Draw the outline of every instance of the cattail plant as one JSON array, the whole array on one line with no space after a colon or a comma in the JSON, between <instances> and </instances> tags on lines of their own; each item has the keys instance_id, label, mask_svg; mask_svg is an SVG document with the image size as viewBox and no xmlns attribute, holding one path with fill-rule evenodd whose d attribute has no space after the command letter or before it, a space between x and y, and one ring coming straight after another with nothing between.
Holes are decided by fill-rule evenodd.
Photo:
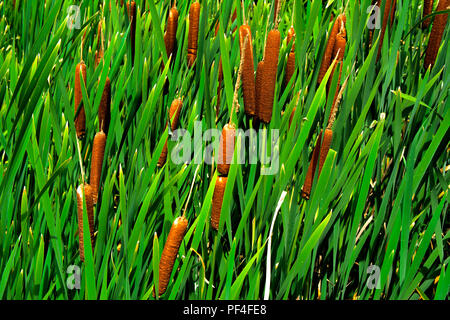
<instances>
[{"instance_id":1,"label":"cattail plant","mask_svg":"<svg viewBox=\"0 0 450 320\"><path fill-rule=\"evenodd\" d=\"M269 123L272 118L272 112L275 93L275 87L277 80L278 58L280 50L280 31L277 29L273 29L268 32L264 56L264 66L261 78L261 89L259 99L259 114L258 118L265 123Z\"/></svg>"},{"instance_id":2,"label":"cattail plant","mask_svg":"<svg viewBox=\"0 0 450 320\"><path fill-rule=\"evenodd\" d=\"M219 143L218 163L217 168L220 174L224 175L228 175L228 174L233 157L235 145L235 136L236 132L235 127L232 123L228 123L223 128Z\"/></svg>"},{"instance_id":3,"label":"cattail plant","mask_svg":"<svg viewBox=\"0 0 450 320\"><path fill-rule=\"evenodd\" d=\"M176 129L178 125L179 121L179 118L182 107L182 100L178 98L174 99L169 110L169 118L166 124L166 129L168 124L170 121L171 126L170 127L172 131ZM167 156L168 151L167 140L166 141L159 159L157 165L158 167L162 167L165 164Z\"/></svg>"},{"instance_id":4,"label":"cattail plant","mask_svg":"<svg viewBox=\"0 0 450 320\"><path fill-rule=\"evenodd\" d=\"M302 197L308 200L310 197L310 192L311 194L313 180L316 169L317 163L319 158L321 141L322 135L322 131L321 129L320 133L317 138L310 163L307 172L304 184L302 190Z\"/></svg>"},{"instance_id":5,"label":"cattail plant","mask_svg":"<svg viewBox=\"0 0 450 320\"><path fill-rule=\"evenodd\" d=\"M435 0L424 0L423 3L423 12L422 16L423 18L431 14L432 12L434 1ZM424 29L428 29L429 26L431 22L431 21L430 17L422 22L422 28Z\"/></svg>"},{"instance_id":6,"label":"cattail plant","mask_svg":"<svg viewBox=\"0 0 450 320\"><path fill-rule=\"evenodd\" d=\"M239 40L241 55L241 59L243 59L242 83L243 91L244 105L244 109L245 113L249 116L255 116L255 80L254 71L253 50L251 33L251 29L248 25L244 24L239 29ZM244 44L246 37L247 39L245 49Z\"/></svg>"},{"instance_id":7,"label":"cattail plant","mask_svg":"<svg viewBox=\"0 0 450 320\"><path fill-rule=\"evenodd\" d=\"M166 242L164 246L159 265L159 291L158 289L159 295L164 294L167 288L173 268L176 257L177 257L178 251L187 229L188 221L184 216L176 218L172 225L167 238Z\"/></svg>"},{"instance_id":8,"label":"cattail plant","mask_svg":"<svg viewBox=\"0 0 450 320\"><path fill-rule=\"evenodd\" d=\"M339 72L337 85L336 90L333 101L333 106L334 106L339 92L339 88L341 80L342 68L343 61L346 47L346 32L343 22L341 25L339 32L336 36L335 43L333 51L333 56L336 62L330 76L328 84L328 91L329 91L334 73L337 67L339 68Z\"/></svg>"},{"instance_id":9,"label":"cattail plant","mask_svg":"<svg viewBox=\"0 0 450 320\"><path fill-rule=\"evenodd\" d=\"M100 182L102 168L105 150L106 142L106 136L104 132L100 131L95 135L93 143L92 154L91 159L90 182L91 190L93 198L93 203L96 204L97 200Z\"/></svg>"},{"instance_id":10,"label":"cattail plant","mask_svg":"<svg viewBox=\"0 0 450 320\"><path fill-rule=\"evenodd\" d=\"M82 61L76 65L75 74L74 96L75 104L75 125L77 137L80 139L84 137L86 128L85 126L86 118L82 98L82 93L80 76L80 72L83 78L83 79L86 86L86 64ZM77 114L78 111L78 116Z\"/></svg>"},{"instance_id":11,"label":"cattail plant","mask_svg":"<svg viewBox=\"0 0 450 320\"><path fill-rule=\"evenodd\" d=\"M188 66L191 67L194 65L197 56L198 40L199 23L200 11L200 2L195 2L191 4L189 12L189 22L188 45L188 51L187 56Z\"/></svg>"},{"instance_id":12,"label":"cattail plant","mask_svg":"<svg viewBox=\"0 0 450 320\"><path fill-rule=\"evenodd\" d=\"M238 111L239 107L238 98L238 93L245 62L243 58L244 57L249 37L247 35L244 40L243 49L244 47L241 58L236 82L234 91L233 102L229 123L223 127L222 132L219 143L218 162L217 168L220 174L224 175L228 175L229 170L233 157L235 145L235 136L236 132L235 126L232 122L233 113Z\"/></svg>"},{"instance_id":13,"label":"cattail plant","mask_svg":"<svg viewBox=\"0 0 450 320\"><path fill-rule=\"evenodd\" d=\"M218 161L217 170L224 177L219 177L217 178L213 196L212 210L211 215L211 224L214 229L218 230L220 218L220 213L223 201L223 197L228 174L233 157L235 146L235 139L236 131L235 126L232 121L233 114L239 110L238 95L241 79L244 69L246 51L249 40L249 35L245 35L242 46L241 58L236 82L234 91L233 102L229 122L223 128L219 143Z\"/></svg>"},{"instance_id":14,"label":"cattail plant","mask_svg":"<svg viewBox=\"0 0 450 320\"><path fill-rule=\"evenodd\" d=\"M295 44L293 39L295 38L295 31L293 27L291 27L288 32L287 39L287 46L292 40L292 46L291 50L288 55L286 66L286 70L284 82L286 87L291 79L295 69Z\"/></svg>"},{"instance_id":15,"label":"cattail plant","mask_svg":"<svg viewBox=\"0 0 450 320\"><path fill-rule=\"evenodd\" d=\"M333 54L334 46L336 40L336 36L339 32L339 28L341 25L346 23L346 18L345 14L340 14L333 25L329 36L327 42L319 70L319 73L317 82L319 85L322 81L328 69L331 64L333 58Z\"/></svg>"},{"instance_id":16,"label":"cattail plant","mask_svg":"<svg viewBox=\"0 0 450 320\"><path fill-rule=\"evenodd\" d=\"M227 180L227 177L222 177L218 176L216 182L214 192L213 194L211 214L211 226L216 230L218 230L219 226L221 210L222 207L224 194Z\"/></svg>"},{"instance_id":17,"label":"cattail plant","mask_svg":"<svg viewBox=\"0 0 450 320\"><path fill-rule=\"evenodd\" d=\"M134 66L135 47L135 43L136 25L136 5L135 1L127 1L126 4L128 15L128 17L130 21L130 26L131 46L132 62Z\"/></svg>"},{"instance_id":18,"label":"cattail plant","mask_svg":"<svg viewBox=\"0 0 450 320\"><path fill-rule=\"evenodd\" d=\"M321 130L316 142L313 152L312 158L309 166L307 172L301 194L303 198L307 200L309 199L312 188L313 181L317 166L319 164L318 172L318 176L320 176L321 171L331 145L333 133L332 131L332 127L336 118L337 107L341 99L348 82L348 76L342 86L340 90L336 100L333 106L328 122L327 126L322 139L322 130Z\"/></svg>"},{"instance_id":19,"label":"cattail plant","mask_svg":"<svg viewBox=\"0 0 450 320\"><path fill-rule=\"evenodd\" d=\"M331 145L333 134L333 132L331 128L326 128L324 133L322 142L320 148L319 160L318 175L319 177L321 172L328 153Z\"/></svg>"},{"instance_id":20,"label":"cattail plant","mask_svg":"<svg viewBox=\"0 0 450 320\"><path fill-rule=\"evenodd\" d=\"M271 122L273 107L277 74L280 43L280 33L278 29L278 20L277 20L279 8L277 5L274 18L275 24L274 29L270 30L267 36L264 54L264 65L263 65L260 83L259 95L257 100L259 104L258 109L258 117L262 122L267 123Z\"/></svg>"},{"instance_id":21,"label":"cattail plant","mask_svg":"<svg viewBox=\"0 0 450 320\"><path fill-rule=\"evenodd\" d=\"M262 81L262 77L264 65L264 60L259 62L256 68L255 83L255 104L256 106L255 111L256 115L255 113L256 118L259 118L259 112L261 101L261 95Z\"/></svg>"},{"instance_id":22,"label":"cattail plant","mask_svg":"<svg viewBox=\"0 0 450 320\"><path fill-rule=\"evenodd\" d=\"M446 24L447 24L448 14L439 14L434 17L434 19L425 56L424 65L425 69L431 68L432 69L435 63L439 49ZM449 0L440 0L436 9L437 12L446 10L449 5Z\"/></svg>"},{"instance_id":23,"label":"cattail plant","mask_svg":"<svg viewBox=\"0 0 450 320\"><path fill-rule=\"evenodd\" d=\"M92 190L90 185L86 184L80 184L77 189L77 214L78 224L79 244L80 260L84 263L85 252L84 248L83 229L83 207L85 207L87 212L91 243L93 247L94 239L94 227L93 204L93 195ZM84 197L85 201L83 201L83 193Z\"/></svg>"},{"instance_id":24,"label":"cattail plant","mask_svg":"<svg viewBox=\"0 0 450 320\"><path fill-rule=\"evenodd\" d=\"M176 35L178 23L178 11L176 7L177 6L175 6L170 9L166 27L166 31L164 35L164 39L167 56L169 58L174 52L175 45L176 41Z\"/></svg>"},{"instance_id":25,"label":"cattail plant","mask_svg":"<svg viewBox=\"0 0 450 320\"><path fill-rule=\"evenodd\" d=\"M110 107L111 101L111 85L109 77L106 77L106 79L104 89L102 94L98 111L98 115L99 125L100 131L102 131L106 133L104 134L108 134L109 127L110 123L111 113Z\"/></svg>"}]
</instances>

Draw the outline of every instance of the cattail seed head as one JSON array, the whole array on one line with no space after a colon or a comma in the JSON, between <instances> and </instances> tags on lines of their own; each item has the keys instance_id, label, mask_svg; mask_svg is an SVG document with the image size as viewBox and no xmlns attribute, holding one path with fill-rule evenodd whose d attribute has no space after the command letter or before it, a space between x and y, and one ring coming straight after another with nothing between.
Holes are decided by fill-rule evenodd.
<instances>
[{"instance_id":1,"label":"cattail seed head","mask_svg":"<svg viewBox=\"0 0 450 320\"><path fill-rule=\"evenodd\" d=\"M176 130L177 126L178 128L180 114L181 112L183 103L181 99L179 98L175 98L177 99L174 99L169 110L169 116L171 123L171 131Z\"/></svg>"},{"instance_id":2,"label":"cattail seed head","mask_svg":"<svg viewBox=\"0 0 450 320\"><path fill-rule=\"evenodd\" d=\"M224 126L220 139L219 145L218 162L217 168L220 174L224 175L228 175L228 174L233 157L235 145L235 129L234 125L229 123Z\"/></svg>"},{"instance_id":3,"label":"cattail seed head","mask_svg":"<svg viewBox=\"0 0 450 320\"><path fill-rule=\"evenodd\" d=\"M324 134L322 143L320 149L319 161L318 176L319 177L330 148L332 140L333 134L333 133L332 129L326 128Z\"/></svg>"},{"instance_id":4,"label":"cattail seed head","mask_svg":"<svg viewBox=\"0 0 450 320\"><path fill-rule=\"evenodd\" d=\"M79 237L79 242L80 260L84 263L85 252L84 248L83 229L83 203L86 208L86 213L87 211L91 243L93 247L94 239L94 226L93 207L93 203L92 190L89 184L80 184L77 189L77 214ZM83 202L83 192L84 192L85 202Z\"/></svg>"},{"instance_id":5,"label":"cattail seed head","mask_svg":"<svg viewBox=\"0 0 450 320\"><path fill-rule=\"evenodd\" d=\"M426 16L431 14L432 12L434 1L435 0L424 0L423 3L423 13L422 17L424 18ZM431 22L431 18L428 18L422 22L422 28L427 30Z\"/></svg>"},{"instance_id":6,"label":"cattail seed head","mask_svg":"<svg viewBox=\"0 0 450 320\"><path fill-rule=\"evenodd\" d=\"M322 136L322 130L317 138L315 146L313 152L309 167L308 168L304 184L302 190L302 196L303 198L308 200L310 197L311 190L315 172L316 170L317 163L319 159L321 142Z\"/></svg>"},{"instance_id":7,"label":"cattail seed head","mask_svg":"<svg viewBox=\"0 0 450 320\"><path fill-rule=\"evenodd\" d=\"M255 116L255 78L254 73L253 50L251 32L250 26L246 25L242 25L239 29L239 40L241 56L243 60L242 80L244 103L244 109L246 114L250 116ZM246 37L248 39L245 46L245 41Z\"/></svg>"},{"instance_id":8,"label":"cattail seed head","mask_svg":"<svg viewBox=\"0 0 450 320\"><path fill-rule=\"evenodd\" d=\"M80 72L81 72L85 85L86 83L86 64L82 61L76 65L75 76L74 94L75 106L75 115L77 114L78 108L80 109L78 115L75 119L75 125L77 136L80 139L84 137L85 133L85 124L86 118L82 98L82 93L80 77Z\"/></svg>"},{"instance_id":9,"label":"cattail seed head","mask_svg":"<svg viewBox=\"0 0 450 320\"><path fill-rule=\"evenodd\" d=\"M199 23L200 11L200 2L195 2L191 4L189 12L189 22L188 45L188 51L187 55L188 65L191 68L194 64L197 56L198 40Z\"/></svg>"},{"instance_id":10,"label":"cattail seed head","mask_svg":"<svg viewBox=\"0 0 450 320\"><path fill-rule=\"evenodd\" d=\"M264 61L260 61L257 66L257 68L255 80L255 114L256 118L259 118L261 100L262 82L263 69L264 65Z\"/></svg>"},{"instance_id":11,"label":"cattail seed head","mask_svg":"<svg viewBox=\"0 0 450 320\"><path fill-rule=\"evenodd\" d=\"M178 12L176 8L177 7L172 7L169 12L168 21L167 20L166 31L164 37L165 46L167 55L168 58L173 54L175 46L176 39L176 35L178 23Z\"/></svg>"},{"instance_id":12,"label":"cattail seed head","mask_svg":"<svg viewBox=\"0 0 450 320\"><path fill-rule=\"evenodd\" d=\"M167 288L173 268L174 264L176 258L182 241L186 232L188 223L187 219L183 216L176 218L170 230L165 244L163 250L160 261L159 268L159 295L164 294Z\"/></svg>"},{"instance_id":13,"label":"cattail seed head","mask_svg":"<svg viewBox=\"0 0 450 320\"><path fill-rule=\"evenodd\" d=\"M329 92L331 84L336 68L339 68L339 72L337 85L332 107L334 107L339 91L340 84L341 80L342 70L342 64L344 57L346 46L346 38L345 40L346 32L344 27L336 36L335 44L333 51L333 57L335 57L336 62L330 76L329 80L327 84L328 92Z\"/></svg>"},{"instance_id":14,"label":"cattail seed head","mask_svg":"<svg viewBox=\"0 0 450 320\"><path fill-rule=\"evenodd\" d=\"M439 49L446 24L447 24L448 14L439 14L434 17L434 19L425 56L424 65L425 69L428 69L428 67L433 68L436 60ZM437 12L446 10L449 5L449 0L440 0L436 9Z\"/></svg>"},{"instance_id":15,"label":"cattail seed head","mask_svg":"<svg viewBox=\"0 0 450 320\"><path fill-rule=\"evenodd\" d=\"M227 177L217 177L217 178L213 195L212 205L211 218L211 226L216 230L218 230L219 226L221 210L222 206L225 189L227 180Z\"/></svg>"},{"instance_id":16,"label":"cattail seed head","mask_svg":"<svg viewBox=\"0 0 450 320\"><path fill-rule=\"evenodd\" d=\"M170 118L171 127L171 130L174 131L178 126L180 113L182 108L182 100L178 98L177 98L175 99L174 99L169 110L169 119L167 120L166 127L167 127ZM168 148L167 143L167 139L166 141L157 164L157 165L160 169L165 163L167 158Z\"/></svg>"},{"instance_id":17,"label":"cattail seed head","mask_svg":"<svg viewBox=\"0 0 450 320\"><path fill-rule=\"evenodd\" d=\"M285 86L287 86L293 75L295 70L295 52L290 52L288 55L288 57L286 65L286 69L285 78L284 83L285 81Z\"/></svg>"},{"instance_id":18,"label":"cattail seed head","mask_svg":"<svg viewBox=\"0 0 450 320\"><path fill-rule=\"evenodd\" d=\"M342 23L345 25L346 21L346 17L344 14L340 14L337 18L333 25L329 36L327 42L326 46L321 63L317 82L319 85L322 81L330 65L333 58L333 54L334 46L336 40L336 36Z\"/></svg>"},{"instance_id":19,"label":"cattail seed head","mask_svg":"<svg viewBox=\"0 0 450 320\"><path fill-rule=\"evenodd\" d=\"M109 129L111 114L110 108L111 100L111 85L109 77L107 77L105 83L104 89L102 95L98 111L98 116L100 131L104 131L106 135L107 134Z\"/></svg>"},{"instance_id":20,"label":"cattail seed head","mask_svg":"<svg viewBox=\"0 0 450 320\"><path fill-rule=\"evenodd\" d=\"M273 29L268 33L267 38L266 46L265 48L264 65L261 83L260 101L259 118L263 122L268 124L271 120L273 108L275 90L280 44L280 33L278 29Z\"/></svg>"},{"instance_id":21,"label":"cattail seed head","mask_svg":"<svg viewBox=\"0 0 450 320\"><path fill-rule=\"evenodd\" d=\"M100 131L95 135L93 143L91 162L90 179L90 183L93 199L94 204L96 204L97 200L100 182L102 166L104 157L106 142L106 136L104 132Z\"/></svg>"}]
</instances>

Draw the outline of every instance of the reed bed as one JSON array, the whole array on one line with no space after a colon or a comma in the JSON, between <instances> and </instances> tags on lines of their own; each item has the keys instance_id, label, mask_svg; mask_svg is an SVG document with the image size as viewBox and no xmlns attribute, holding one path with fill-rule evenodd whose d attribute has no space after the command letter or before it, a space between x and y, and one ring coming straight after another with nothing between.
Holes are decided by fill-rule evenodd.
<instances>
[{"instance_id":1,"label":"reed bed","mask_svg":"<svg viewBox=\"0 0 450 320\"><path fill-rule=\"evenodd\" d=\"M148 1L135 1L135 16L127 17L131 1L107 1L92 1L81 4L80 25L71 29L67 19L71 1L55 0L37 10L35 1L3 1L0 5L0 188L0 298L7 300L154 300L265 300L445 300L448 296L448 227L449 195L448 135L450 123L447 65L449 24L447 18L448 1L434 1L430 25L423 30L421 21L427 11L422 0L377 2L390 10L381 13L381 30L374 30L370 47L367 9L344 1ZM80 267L80 289L68 288L69 266ZM370 289L371 266L379 267L379 288ZM167 54L172 64L161 69ZM230 161L242 154L242 163ZM254 91L254 116L251 110Z\"/></svg>"}]
</instances>

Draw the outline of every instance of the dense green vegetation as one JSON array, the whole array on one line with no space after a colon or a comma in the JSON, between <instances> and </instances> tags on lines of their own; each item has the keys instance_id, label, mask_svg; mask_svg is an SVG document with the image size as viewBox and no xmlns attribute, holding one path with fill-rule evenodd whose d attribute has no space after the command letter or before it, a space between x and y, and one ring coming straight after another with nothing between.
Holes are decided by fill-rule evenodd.
<instances>
[{"instance_id":1,"label":"dense green vegetation","mask_svg":"<svg viewBox=\"0 0 450 320\"><path fill-rule=\"evenodd\" d=\"M449 161L450 111L448 99L450 84L449 26L448 22L434 68L425 70L423 60L431 29L421 29L422 0L398 0L392 26L388 25L378 62L379 29L369 36L367 9L372 1L280 1L279 22L281 41L272 121L264 128L279 129L279 171L273 175L261 175L261 163L231 164L218 231L211 229L210 214L217 173L216 165L189 163L176 165L169 157L163 169L156 166L169 132L166 128L168 109L175 96L184 99L179 126L193 134L195 121L201 121L203 130L223 127L231 118L237 127L245 129L256 124L244 114L241 90L237 98L241 107L236 114L231 108L240 60L238 31L243 19L240 1L201 1L197 60L193 69L187 66L188 13L191 1L178 0L177 51L168 61L163 38L171 1L137 1L134 63L131 58L131 38L126 6L110 0L70 1L0 1L0 298L5 299L151 299L163 247L174 219L184 213L189 222L166 293L159 299L263 299L266 294L271 299L446 299L449 289ZM95 244L93 252L88 245L84 264L79 257L76 189L82 179L74 121L74 89L75 67L82 59L87 65L87 83L82 88L86 119L86 136L78 142L84 171L89 174L93 138L99 127L97 112L107 75L111 80L111 122L108 133L98 202L95 206ZM326 127L333 99L327 99L326 80L317 85L319 67L331 26L330 18L344 12L346 16L347 44L341 77L348 80L334 123L332 144L319 178L314 181L310 200L300 197L317 135ZM267 32L273 28L273 1L243 1L245 16L252 31L255 66L262 60ZM283 84L287 57L292 45L286 43L287 30L294 25L296 68L290 84ZM104 60L96 69L94 60L99 20L104 24ZM80 6L80 28L68 29L68 14L70 5ZM68 288L67 282L73 274L67 267L80 266L80 290ZM370 264L380 268L379 289L368 287ZM219 58L224 69L221 99L217 101ZM332 89L337 87L337 73L330 81ZM242 139L238 137L235 148L244 148ZM296 109L291 126L288 119L295 105ZM276 208L284 191L285 197L277 213ZM169 140L169 152L177 144ZM236 20L230 18L237 7Z\"/></svg>"}]
</instances>

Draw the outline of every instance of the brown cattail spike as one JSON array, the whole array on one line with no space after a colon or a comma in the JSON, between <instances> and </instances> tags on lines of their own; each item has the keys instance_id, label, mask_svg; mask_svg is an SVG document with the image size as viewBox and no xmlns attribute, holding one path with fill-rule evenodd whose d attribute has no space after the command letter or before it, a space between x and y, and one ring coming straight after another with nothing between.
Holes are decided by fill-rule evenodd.
<instances>
[{"instance_id":1,"label":"brown cattail spike","mask_svg":"<svg viewBox=\"0 0 450 320\"><path fill-rule=\"evenodd\" d=\"M320 150L322 135L322 129L318 137L314 148L312 157L309 165L304 184L302 190L302 197L308 200L310 197L314 175L316 170L317 163L319 158Z\"/></svg>"},{"instance_id":2,"label":"brown cattail spike","mask_svg":"<svg viewBox=\"0 0 450 320\"><path fill-rule=\"evenodd\" d=\"M97 202L98 193L101 175L101 173L106 143L106 137L105 132L101 131L95 135L93 143L91 162L90 179L90 184L93 195L93 201L95 205Z\"/></svg>"},{"instance_id":3,"label":"brown cattail spike","mask_svg":"<svg viewBox=\"0 0 450 320\"><path fill-rule=\"evenodd\" d=\"M428 67L433 68L436 60L439 49L446 24L447 24L448 14L439 14L434 17L434 21L432 27L428 44L425 55L424 64L425 69L428 69ZM449 0L440 0L436 10L437 12L446 10L449 5Z\"/></svg>"},{"instance_id":4,"label":"brown cattail spike","mask_svg":"<svg viewBox=\"0 0 450 320\"><path fill-rule=\"evenodd\" d=\"M249 116L254 116L256 108L255 105L255 80L254 73L253 50L251 32L250 26L246 25L242 25L239 29L239 40L241 56L241 59L243 59L242 82L244 102L244 107L245 113ZM246 44L244 49L244 43ZM247 41L245 42L246 37Z\"/></svg>"},{"instance_id":5,"label":"brown cattail spike","mask_svg":"<svg viewBox=\"0 0 450 320\"><path fill-rule=\"evenodd\" d=\"M191 68L194 64L197 56L198 40L199 23L200 11L200 2L195 2L191 4L189 12L189 22L188 45L188 51L187 55L188 65Z\"/></svg>"},{"instance_id":6,"label":"brown cattail spike","mask_svg":"<svg viewBox=\"0 0 450 320\"><path fill-rule=\"evenodd\" d=\"M77 136L80 139L84 137L85 133L85 124L86 118L82 98L82 93L80 77L80 71L86 86L86 64L82 61L77 64L75 72L74 101L75 99L75 116L79 108L78 116L76 116L75 121L75 125Z\"/></svg>"},{"instance_id":7,"label":"brown cattail spike","mask_svg":"<svg viewBox=\"0 0 450 320\"><path fill-rule=\"evenodd\" d=\"M159 295L164 294L167 288L173 268L174 264L176 258L182 241L186 232L188 223L187 219L183 216L176 218L170 230L165 244L163 250L160 261L159 268Z\"/></svg>"},{"instance_id":8,"label":"brown cattail spike","mask_svg":"<svg viewBox=\"0 0 450 320\"><path fill-rule=\"evenodd\" d=\"M107 77L105 83L104 89L102 95L98 111L98 115L99 125L100 131L104 131L107 135L109 128L111 115L110 111L111 97L111 85L109 77Z\"/></svg>"},{"instance_id":9,"label":"brown cattail spike","mask_svg":"<svg viewBox=\"0 0 450 320\"><path fill-rule=\"evenodd\" d=\"M91 187L87 184L80 184L77 189L77 212L79 240L79 245L80 259L83 263L85 255L83 234L83 202L86 209L86 213L87 211L91 243L93 247L94 239L94 226L93 207L93 203L92 192ZM84 204L83 200L83 192L86 201Z\"/></svg>"},{"instance_id":10,"label":"brown cattail spike","mask_svg":"<svg viewBox=\"0 0 450 320\"><path fill-rule=\"evenodd\" d=\"M166 124L166 128L170 120L171 126L171 130L174 131L178 126L180 113L182 108L182 100L178 98L174 99L169 110L169 118ZM159 159L157 165L157 166L161 168L164 165L166 161L168 151L167 140L166 141Z\"/></svg>"},{"instance_id":11,"label":"brown cattail spike","mask_svg":"<svg viewBox=\"0 0 450 320\"><path fill-rule=\"evenodd\" d=\"M211 218L211 225L216 231L219 228L220 216L223 200L226 185L227 179L227 177L217 177L216 183L213 195L212 205Z\"/></svg>"},{"instance_id":12,"label":"brown cattail spike","mask_svg":"<svg viewBox=\"0 0 450 320\"><path fill-rule=\"evenodd\" d=\"M128 15L128 17L130 21L130 26L131 46L132 58L132 62L134 65L135 48L135 44L136 24L136 5L135 1L128 2L127 0L126 4Z\"/></svg>"},{"instance_id":13,"label":"brown cattail spike","mask_svg":"<svg viewBox=\"0 0 450 320\"><path fill-rule=\"evenodd\" d=\"M331 145L333 133L330 128L326 128L323 138L321 142L322 130L319 136L313 152L313 156L311 160L310 166L309 166L304 186L302 190L302 198L309 199L316 168L318 161L319 166L318 171L318 177L319 177Z\"/></svg>"},{"instance_id":14,"label":"brown cattail spike","mask_svg":"<svg viewBox=\"0 0 450 320\"><path fill-rule=\"evenodd\" d=\"M434 2L434 0L424 0L423 3L423 18L432 13L433 6ZM422 22L422 28L424 29L428 29L429 26L431 22L431 21L430 17Z\"/></svg>"},{"instance_id":15,"label":"brown cattail spike","mask_svg":"<svg viewBox=\"0 0 450 320\"><path fill-rule=\"evenodd\" d=\"M172 7L169 12L165 35L164 34L164 39L167 56L168 58L173 54L175 46L176 39L176 35L178 23L178 12L176 8L177 7Z\"/></svg>"},{"instance_id":16,"label":"brown cattail spike","mask_svg":"<svg viewBox=\"0 0 450 320\"><path fill-rule=\"evenodd\" d=\"M327 128L326 127L324 134L323 139L320 150L319 160L318 177L319 177L321 172L328 153L331 145L333 133L331 129Z\"/></svg>"},{"instance_id":17,"label":"brown cattail spike","mask_svg":"<svg viewBox=\"0 0 450 320\"><path fill-rule=\"evenodd\" d=\"M295 52L290 52L288 55L288 57L286 65L286 70L284 82L285 82L285 86L287 86L293 75L295 70Z\"/></svg>"},{"instance_id":18,"label":"brown cattail spike","mask_svg":"<svg viewBox=\"0 0 450 320\"><path fill-rule=\"evenodd\" d=\"M235 128L233 124L229 123L224 126L220 139L219 145L218 160L218 164L217 168L220 174L224 175L228 175L228 174L233 157L235 145Z\"/></svg>"},{"instance_id":19,"label":"brown cattail spike","mask_svg":"<svg viewBox=\"0 0 450 320\"><path fill-rule=\"evenodd\" d=\"M262 122L267 123L271 122L274 100L275 89L276 83L278 62L280 43L280 33L278 29L273 29L268 33L266 45L265 49L264 66L261 83L260 101L259 118Z\"/></svg>"},{"instance_id":20,"label":"brown cattail spike","mask_svg":"<svg viewBox=\"0 0 450 320\"><path fill-rule=\"evenodd\" d=\"M256 117L259 118L261 100L262 82L263 69L264 65L264 61L260 61L257 66L257 68L255 80L255 104L256 108L255 109Z\"/></svg>"},{"instance_id":21,"label":"brown cattail spike","mask_svg":"<svg viewBox=\"0 0 450 320\"><path fill-rule=\"evenodd\" d=\"M345 26L346 21L346 17L343 13L337 17L335 22L332 27L330 34L328 38L326 46L321 63L317 82L319 85L322 81L330 65L333 58L333 52L337 33L338 34L340 26L341 26L343 22Z\"/></svg>"},{"instance_id":22,"label":"brown cattail spike","mask_svg":"<svg viewBox=\"0 0 450 320\"><path fill-rule=\"evenodd\" d=\"M335 44L333 52L333 56L335 57L336 64L335 64L330 76L328 84L328 89L330 89L331 84L335 70L339 67L339 72L337 85L335 94L333 99L333 103L332 105L334 109L335 103L338 95L340 86L342 71L342 67L346 46L346 38L345 40L346 33L345 28L342 28L336 37ZM333 110L330 112L333 113Z\"/></svg>"}]
</instances>

